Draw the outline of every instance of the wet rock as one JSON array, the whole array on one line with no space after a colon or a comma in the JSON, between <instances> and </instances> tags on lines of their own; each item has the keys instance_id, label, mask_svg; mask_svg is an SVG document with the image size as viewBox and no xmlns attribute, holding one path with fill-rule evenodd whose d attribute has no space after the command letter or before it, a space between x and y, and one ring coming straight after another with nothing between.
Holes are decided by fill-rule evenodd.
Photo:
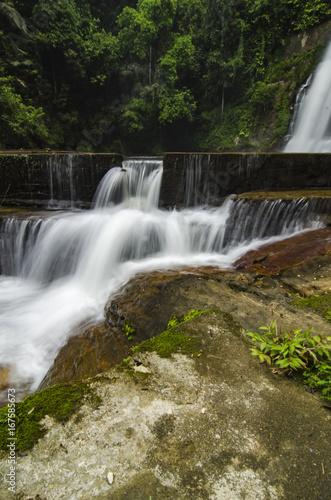
<instances>
[{"instance_id":1,"label":"wet rock","mask_svg":"<svg viewBox=\"0 0 331 500\"><path fill-rule=\"evenodd\" d=\"M236 269L242 271L250 271L262 274L278 274L287 269L294 268L301 264L331 252L331 228L326 228L308 232L277 242L266 245L256 250L251 251L246 254L234 264Z\"/></svg>"},{"instance_id":2,"label":"wet rock","mask_svg":"<svg viewBox=\"0 0 331 500\"><path fill-rule=\"evenodd\" d=\"M89 328L79 335L69 338L66 345L62 347L54 361L54 362L41 384L39 390L58 383L62 383L78 379L82 379L93 376L108 369L121 361L128 353L130 348L129 343L124 334L118 329L108 329L104 323L96 326Z\"/></svg>"},{"instance_id":3,"label":"wet rock","mask_svg":"<svg viewBox=\"0 0 331 500\"><path fill-rule=\"evenodd\" d=\"M10 367L8 366L3 366L5 367L0 367L0 390L6 389L9 385L10 375Z\"/></svg>"}]
</instances>

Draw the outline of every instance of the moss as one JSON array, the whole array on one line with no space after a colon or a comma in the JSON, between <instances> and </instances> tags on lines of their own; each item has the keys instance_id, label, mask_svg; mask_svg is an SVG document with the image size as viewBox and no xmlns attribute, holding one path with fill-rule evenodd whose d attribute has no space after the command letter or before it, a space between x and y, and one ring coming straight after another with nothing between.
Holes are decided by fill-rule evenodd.
<instances>
[{"instance_id":1,"label":"moss","mask_svg":"<svg viewBox=\"0 0 331 500\"><path fill-rule=\"evenodd\" d=\"M221 314L228 327L228 329L236 335L241 335L242 330L239 324L234 319L231 314L225 313L218 309L210 309L203 311L199 309L190 311L187 315L180 317L174 317L169 320L167 330L159 335L147 340L132 348L132 352L155 352L161 357L169 357L174 353L179 352L190 355L197 356L200 354L199 345L199 339L189 336L189 330L185 331L184 329L178 331L177 327L187 322L192 319L208 313ZM125 368L132 358L127 358L124 362L126 364L122 367Z\"/></svg>"},{"instance_id":2,"label":"moss","mask_svg":"<svg viewBox=\"0 0 331 500\"><path fill-rule=\"evenodd\" d=\"M154 351L161 357L170 357L174 353L178 352L178 351L190 354L197 354L196 344L197 346L197 340L189 337L183 332L177 332L171 329L172 330L167 330L161 334L148 340L143 342L137 347L133 348L134 352L138 351L141 352L150 352Z\"/></svg>"},{"instance_id":3,"label":"moss","mask_svg":"<svg viewBox=\"0 0 331 500\"><path fill-rule=\"evenodd\" d=\"M169 357L174 353L179 352L194 355L198 355L199 352L197 348L198 340L188 336L185 332L180 331L176 331L176 328L186 322L210 311L202 311L197 309L190 311L187 315L180 317L172 317L169 321L166 331L157 336L143 342L137 346L132 348L132 352L156 352L161 357Z\"/></svg>"},{"instance_id":4,"label":"moss","mask_svg":"<svg viewBox=\"0 0 331 500\"><path fill-rule=\"evenodd\" d=\"M331 322L331 295L330 291L320 295L310 295L309 297L305 298L296 299L291 301L291 304L301 308L306 308L311 309L315 311L323 316L327 322Z\"/></svg>"},{"instance_id":5,"label":"moss","mask_svg":"<svg viewBox=\"0 0 331 500\"><path fill-rule=\"evenodd\" d=\"M230 313L225 313L221 311L216 310L213 312L216 312L222 314L224 319L226 322L230 331L234 334L236 335L240 335L242 332L242 327L238 324Z\"/></svg>"},{"instance_id":6,"label":"moss","mask_svg":"<svg viewBox=\"0 0 331 500\"><path fill-rule=\"evenodd\" d=\"M46 434L47 430L40 423L46 415L50 416L59 422L65 422L80 408L84 401L86 395L92 395L89 385L85 383L77 382L72 384L63 384L54 386L29 396L22 402L16 404L15 408L16 434L16 450L21 451L31 449L38 440ZM7 450L8 436L7 407L0 408L0 449Z\"/></svg>"}]
</instances>

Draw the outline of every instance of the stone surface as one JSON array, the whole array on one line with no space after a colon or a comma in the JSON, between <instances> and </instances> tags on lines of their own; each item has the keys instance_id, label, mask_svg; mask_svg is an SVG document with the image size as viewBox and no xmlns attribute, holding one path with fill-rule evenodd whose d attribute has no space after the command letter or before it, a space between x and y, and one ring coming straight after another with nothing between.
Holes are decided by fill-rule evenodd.
<instances>
[{"instance_id":1,"label":"stone surface","mask_svg":"<svg viewBox=\"0 0 331 500\"><path fill-rule=\"evenodd\" d=\"M309 199L313 199L317 198L322 199L324 198L328 200L331 199L331 189L313 189L305 190L301 190L277 191L273 190L265 191L252 191L245 193L240 194L234 198L237 199L243 199L253 201L277 200L290 201L296 200L302 198Z\"/></svg>"},{"instance_id":2,"label":"stone surface","mask_svg":"<svg viewBox=\"0 0 331 500\"><path fill-rule=\"evenodd\" d=\"M52 422L46 435L26 456L18 458L16 498L57 500L62 499L134 500L159 499L226 500L230 499L263 500L327 499L330 491L331 467L330 449L331 437L331 414L317 399L294 380L274 374L251 357L247 342L229 328L227 316L220 312L210 312L180 326L192 337L197 337L202 355L194 359L178 353L165 360L154 354L135 354L135 358L150 370L150 375L135 373L131 365L123 371L116 367L111 368L104 376L91 382L92 389L102 400L96 408L87 404L65 425ZM12 497L3 481L0 487L1 497L5 500ZM5 475L8 465L4 456L0 463L0 473ZM109 471L113 474L113 483L109 482Z\"/></svg>"},{"instance_id":3,"label":"stone surface","mask_svg":"<svg viewBox=\"0 0 331 500\"><path fill-rule=\"evenodd\" d=\"M130 350L129 343L122 331L118 329L108 329L104 323L90 328L89 328L79 335L69 338L65 346L61 348L52 365L38 389L42 389L58 383L64 383L74 380L87 378L105 371L115 364L119 363L128 355Z\"/></svg>"},{"instance_id":4,"label":"stone surface","mask_svg":"<svg viewBox=\"0 0 331 500\"><path fill-rule=\"evenodd\" d=\"M285 55L286 58L290 58L293 54L311 50L315 49L319 44L326 45L328 44L330 39L331 33L331 20L319 25L314 27L306 31L302 32L296 34L291 36L287 44Z\"/></svg>"},{"instance_id":5,"label":"stone surface","mask_svg":"<svg viewBox=\"0 0 331 500\"><path fill-rule=\"evenodd\" d=\"M239 194L247 191L277 189L283 190L294 189L331 188L331 154L240 153L165 153L164 158L164 170L160 198L160 206L178 206L208 203L217 205L221 204L224 197L235 193ZM88 207L92 201L98 184L104 175L111 167L121 165L122 156L114 154L27 153L4 153L0 154L0 205L39 207L47 206L51 196L50 169L54 168L53 175L53 183L54 197L59 190L60 201L71 201L71 186L79 207ZM59 175L64 177L57 187Z\"/></svg>"},{"instance_id":6,"label":"stone surface","mask_svg":"<svg viewBox=\"0 0 331 500\"><path fill-rule=\"evenodd\" d=\"M256 250L250 251L235 263L235 268L242 271L247 270L257 273L268 274L278 274L287 269L291 269L295 270L297 266L305 262L314 260L320 256L331 254L331 228L326 228L320 229L303 233L292 238L285 239L278 242L263 246ZM311 277L309 271L313 264L307 270L307 277L303 271L302 279L310 280L316 278L316 276Z\"/></svg>"}]
</instances>

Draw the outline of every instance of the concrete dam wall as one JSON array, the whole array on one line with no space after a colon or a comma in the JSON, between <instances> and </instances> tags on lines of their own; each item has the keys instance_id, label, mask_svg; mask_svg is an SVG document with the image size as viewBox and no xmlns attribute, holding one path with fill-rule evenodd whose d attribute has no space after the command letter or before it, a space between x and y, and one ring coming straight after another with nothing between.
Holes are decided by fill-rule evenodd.
<instances>
[{"instance_id":1,"label":"concrete dam wall","mask_svg":"<svg viewBox=\"0 0 331 500\"><path fill-rule=\"evenodd\" d=\"M117 154L37 153L10 153L2 152L0 156L0 205L37 207L80 208L88 207L91 203L99 182L109 169L115 166L122 166L122 156Z\"/></svg>"},{"instance_id":2,"label":"concrete dam wall","mask_svg":"<svg viewBox=\"0 0 331 500\"><path fill-rule=\"evenodd\" d=\"M215 154L199 153L195 154L185 153L166 153L164 159L164 171L160 198L163 206L193 206L203 204L219 205L222 198L234 194L240 194L245 192L261 190L300 190L329 188L331 184L331 154L309 154L261 153L227 153Z\"/></svg>"},{"instance_id":3,"label":"concrete dam wall","mask_svg":"<svg viewBox=\"0 0 331 500\"><path fill-rule=\"evenodd\" d=\"M255 190L290 190L297 189L308 190L313 188L322 189L331 187L331 154L241 153L165 153L163 164L164 170L160 196L160 207L179 207L206 204L219 205L223 198L231 194L239 194ZM98 184L108 170L122 165L123 157L117 154L17 153L2 152L0 156L0 205L35 207L57 206L61 208L85 208L90 206Z\"/></svg>"}]
</instances>

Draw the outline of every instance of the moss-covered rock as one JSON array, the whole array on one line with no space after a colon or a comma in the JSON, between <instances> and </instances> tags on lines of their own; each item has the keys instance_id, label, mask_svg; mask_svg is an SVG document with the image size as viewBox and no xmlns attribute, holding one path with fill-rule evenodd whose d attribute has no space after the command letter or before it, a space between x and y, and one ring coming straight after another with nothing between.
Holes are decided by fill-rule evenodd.
<instances>
[{"instance_id":1,"label":"moss-covered rock","mask_svg":"<svg viewBox=\"0 0 331 500\"><path fill-rule=\"evenodd\" d=\"M23 402L20 402L15 405L15 436L17 439L15 443L17 451L24 451L32 448L39 439L47 433L47 426L43 425L43 420L46 416L50 417L59 422L66 422L76 412L86 399L86 397L93 398L93 394L88 383L77 382L72 384L56 385L26 397ZM8 407L6 406L0 409L0 449L4 450L8 450Z\"/></svg>"},{"instance_id":2,"label":"moss-covered rock","mask_svg":"<svg viewBox=\"0 0 331 500\"><path fill-rule=\"evenodd\" d=\"M331 322L331 292L326 292L323 294L315 295L311 295L305 298L301 298L293 300L292 304L300 308L305 308L313 310L317 312L323 316L327 322Z\"/></svg>"}]
</instances>

